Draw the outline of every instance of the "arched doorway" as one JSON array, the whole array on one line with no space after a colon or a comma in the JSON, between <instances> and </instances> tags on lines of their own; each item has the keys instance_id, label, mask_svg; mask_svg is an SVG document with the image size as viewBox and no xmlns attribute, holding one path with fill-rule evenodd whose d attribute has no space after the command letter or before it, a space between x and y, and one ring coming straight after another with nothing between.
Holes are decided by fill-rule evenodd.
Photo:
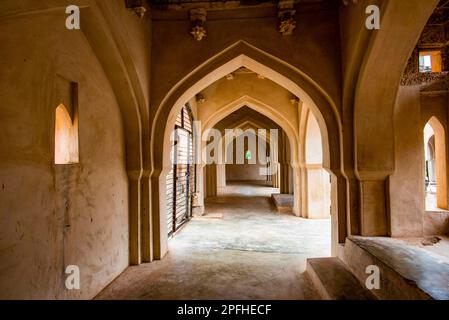
<instances>
[{"instance_id":1,"label":"arched doorway","mask_svg":"<svg viewBox=\"0 0 449 320\"><path fill-rule=\"evenodd\" d=\"M154 230L153 239L155 258L162 258L167 251L166 213L165 196L158 190L166 190L166 184L165 178L170 168L170 157L166 150L170 149L170 132L179 111L186 102L194 97L206 87L243 66L278 84L299 98L301 102L309 107L316 117L321 132L323 153L323 167L331 171L332 189L333 226L332 231L333 235L332 240L334 255L338 244L344 241L346 234L346 190L346 182L341 170L340 161L340 123L335 106L321 90L317 89L316 84L311 85L310 80L304 77L302 73L281 63L276 59L242 42L229 50L225 50L214 59L209 60L202 66L196 69L191 75L180 82L166 97L159 108L155 122L154 129L152 190L153 197L153 226ZM259 57L262 55L263 65L249 56ZM202 174L198 171L198 177L202 180ZM297 149L292 153L297 157ZM308 88L307 94L302 87ZM166 124L164 130L160 124ZM299 190L299 185L295 185L295 189ZM276 68L285 74L279 73Z\"/></svg>"},{"instance_id":2,"label":"arched doorway","mask_svg":"<svg viewBox=\"0 0 449 320\"><path fill-rule=\"evenodd\" d=\"M424 144L425 166L424 170L426 194L425 205L426 211L433 211L448 210L447 184L447 165L446 142L446 135L444 127L436 117L432 117L426 124L424 128Z\"/></svg>"},{"instance_id":3,"label":"arched doorway","mask_svg":"<svg viewBox=\"0 0 449 320\"><path fill-rule=\"evenodd\" d=\"M217 181L216 186L217 190L216 195L218 196L226 194L230 192L235 194L238 193L250 195L252 191L260 194L264 192L269 196L273 193L279 193L279 183L277 183L279 176L277 160L278 158L278 143L270 140L273 136L276 141L280 128L275 123L261 114L248 107L243 107L237 111L232 113L215 125L215 129L221 131L224 137L223 156L223 160L221 164L217 164ZM212 186L206 186L206 190L210 189ZM212 179L205 179L209 182Z\"/></svg>"}]
</instances>

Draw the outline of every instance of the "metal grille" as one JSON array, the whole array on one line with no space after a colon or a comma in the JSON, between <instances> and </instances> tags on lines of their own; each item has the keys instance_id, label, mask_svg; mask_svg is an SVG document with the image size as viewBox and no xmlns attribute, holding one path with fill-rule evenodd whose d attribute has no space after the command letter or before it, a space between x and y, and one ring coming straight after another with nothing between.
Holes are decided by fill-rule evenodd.
<instances>
[{"instance_id":1,"label":"metal grille","mask_svg":"<svg viewBox=\"0 0 449 320\"><path fill-rule=\"evenodd\" d=\"M174 134L175 136L172 155L172 168L166 178L167 212L168 235L171 236L185 224L189 221L192 215L192 195L195 191L195 168L194 161L192 118L190 110L187 105L181 111L176 120Z\"/></svg>"}]
</instances>

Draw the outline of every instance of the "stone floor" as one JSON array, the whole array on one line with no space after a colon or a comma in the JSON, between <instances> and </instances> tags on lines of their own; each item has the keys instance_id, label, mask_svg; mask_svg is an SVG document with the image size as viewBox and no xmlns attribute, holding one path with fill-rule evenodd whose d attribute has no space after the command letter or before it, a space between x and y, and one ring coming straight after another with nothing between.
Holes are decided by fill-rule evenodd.
<instances>
[{"instance_id":1,"label":"stone floor","mask_svg":"<svg viewBox=\"0 0 449 320\"><path fill-rule=\"evenodd\" d=\"M270 199L272 188L234 184L222 192L221 196L208 201L204 217L194 219L175 235L169 242L169 252L164 260L129 268L96 298L101 299L319 299L318 295L305 274L306 258L330 256L330 220L306 220L290 215L281 215L277 213Z\"/></svg>"}]
</instances>

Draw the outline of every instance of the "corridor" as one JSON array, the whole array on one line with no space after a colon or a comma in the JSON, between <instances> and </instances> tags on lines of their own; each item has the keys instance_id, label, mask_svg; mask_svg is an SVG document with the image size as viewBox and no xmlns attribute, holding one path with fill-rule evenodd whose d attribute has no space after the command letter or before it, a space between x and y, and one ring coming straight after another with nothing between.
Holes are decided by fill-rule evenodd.
<instances>
[{"instance_id":1,"label":"corridor","mask_svg":"<svg viewBox=\"0 0 449 320\"><path fill-rule=\"evenodd\" d=\"M219 197L208 199L205 216L194 218L169 241L169 254L161 261L129 268L102 292L98 295L96 299L315 299L319 297L304 273L306 258L330 256L330 220L308 220L289 215L281 215L276 212L269 196L274 189L262 186L234 184L225 188ZM244 191L239 195L238 190Z\"/></svg>"}]
</instances>

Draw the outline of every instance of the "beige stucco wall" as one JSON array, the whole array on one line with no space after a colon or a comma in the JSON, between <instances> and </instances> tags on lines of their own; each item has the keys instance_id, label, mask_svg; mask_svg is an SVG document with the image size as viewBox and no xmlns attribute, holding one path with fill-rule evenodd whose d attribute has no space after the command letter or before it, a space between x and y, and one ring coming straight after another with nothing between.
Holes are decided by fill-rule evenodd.
<instances>
[{"instance_id":1,"label":"beige stucco wall","mask_svg":"<svg viewBox=\"0 0 449 320\"><path fill-rule=\"evenodd\" d=\"M339 38L338 15L336 10L322 9L311 9L307 11L299 11L297 15L297 28L293 36L283 37L277 30L278 19L274 7L255 11L241 9L229 11L208 12L207 27L208 37L203 41L199 42L193 41L191 35L187 32L191 27L187 12L165 11L153 10L152 73L154 79L164 79L164 81L153 81L151 101L154 108L158 108L164 97L177 82L207 60L237 42L243 40L260 49L279 58L303 71L325 89L334 100L338 102L340 95L340 73L338 49L340 44L334 40ZM237 15L241 19L226 19ZM172 63L177 61L183 61L183 63ZM312 10L313 14L307 12Z\"/></svg>"},{"instance_id":2,"label":"beige stucco wall","mask_svg":"<svg viewBox=\"0 0 449 320\"><path fill-rule=\"evenodd\" d=\"M395 171L390 180L391 225L391 234L396 237L407 236L421 236L423 232L424 192L424 165L423 160L424 154L423 137L423 133L420 127L421 120L420 93L420 86L412 86L410 87L401 87L399 91L394 115L395 121Z\"/></svg>"},{"instance_id":3,"label":"beige stucco wall","mask_svg":"<svg viewBox=\"0 0 449 320\"><path fill-rule=\"evenodd\" d=\"M91 298L96 294L128 266L128 194L125 167L124 142L120 113L115 97L101 67L82 33L65 29L65 15L62 10L3 21L0 26L0 41L2 45L0 83L1 104L0 109L0 183L1 187L0 198L0 298L13 298L51 299L58 298ZM57 73L70 80L79 82L79 120L80 164L54 167L53 160L55 99L53 86ZM81 290L68 292L64 286L64 266L71 264L79 266L81 273ZM65 221L71 226L65 228Z\"/></svg>"},{"instance_id":4,"label":"beige stucco wall","mask_svg":"<svg viewBox=\"0 0 449 320\"><path fill-rule=\"evenodd\" d=\"M253 134L245 134L246 137L253 139L254 144L250 144L246 138L240 138L243 150L237 150L237 138L227 146L227 152L232 148L235 161L226 165L225 167L226 181L267 181L267 176L261 174L262 170L266 169L267 165L261 162L258 154L259 144L258 137ZM245 160L245 153L248 149L251 153L251 160ZM255 131L260 128L250 128L246 129L243 129L244 133L247 129ZM244 162L237 164L237 159L243 158ZM243 154L239 153L243 151Z\"/></svg>"},{"instance_id":5,"label":"beige stucco wall","mask_svg":"<svg viewBox=\"0 0 449 320\"><path fill-rule=\"evenodd\" d=\"M389 178L391 235L395 237L418 237L424 235L449 232L444 214L432 213L425 212L424 165L424 139L423 130L426 123L432 116L437 116L447 129L447 94L439 92L435 94L422 92L423 86L410 86L408 87L400 87L396 103L394 116L395 132L395 173Z\"/></svg>"}]
</instances>

